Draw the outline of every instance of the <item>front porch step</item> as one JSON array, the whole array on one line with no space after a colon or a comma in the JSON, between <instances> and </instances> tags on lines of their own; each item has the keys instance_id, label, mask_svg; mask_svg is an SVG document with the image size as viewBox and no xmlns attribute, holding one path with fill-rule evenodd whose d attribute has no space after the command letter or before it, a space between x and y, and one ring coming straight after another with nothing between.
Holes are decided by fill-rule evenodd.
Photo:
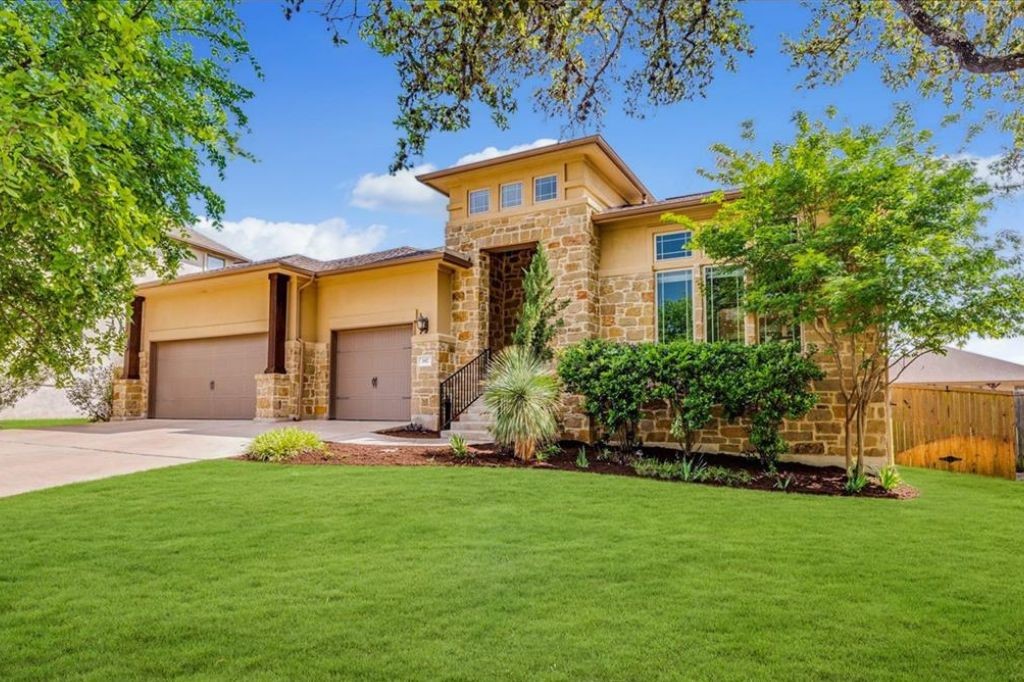
<instances>
[{"instance_id":1,"label":"front porch step","mask_svg":"<svg viewBox=\"0 0 1024 682\"><path fill-rule=\"evenodd\" d=\"M494 442L493 436L487 431L473 431L454 428L456 429L446 430L442 431L440 435L442 440L447 440L456 433L460 435L470 444L481 444Z\"/></svg>"},{"instance_id":2,"label":"front porch step","mask_svg":"<svg viewBox=\"0 0 1024 682\"><path fill-rule=\"evenodd\" d=\"M456 433L463 436L466 440L472 443L486 443L493 442L493 437L489 430L493 423L493 419L491 414L484 404L482 399L478 399L473 403L457 418L452 423L450 428L441 432L441 438L448 439L451 435Z\"/></svg>"}]
</instances>

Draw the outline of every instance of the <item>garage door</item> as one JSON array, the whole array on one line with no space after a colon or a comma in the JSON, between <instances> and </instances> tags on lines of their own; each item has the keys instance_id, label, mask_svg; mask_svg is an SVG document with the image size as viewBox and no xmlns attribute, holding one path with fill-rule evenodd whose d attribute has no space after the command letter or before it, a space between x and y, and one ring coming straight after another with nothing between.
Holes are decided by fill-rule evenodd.
<instances>
[{"instance_id":1,"label":"garage door","mask_svg":"<svg viewBox=\"0 0 1024 682\"><path fill-rule=\"evenodd\" d=\"M267 336L263 334L163 342L154 344L151 362L151 380L155 382L152 391L153 406L150 415L159 418L248 419L255 417L256 397L255 375L265 370L267 353Z\"/></svg>"},{"instance_id":2,"label":"garage door","mask_svg":"<svg viewBox=\"0 0 1024 682\"><path fill-rule=\"evenodd\" d=\"M334 366L334 415L336 419L406 421L410 419L411 375L411 324L401 326L336 332Z\"/></svg>"}]
</instances>

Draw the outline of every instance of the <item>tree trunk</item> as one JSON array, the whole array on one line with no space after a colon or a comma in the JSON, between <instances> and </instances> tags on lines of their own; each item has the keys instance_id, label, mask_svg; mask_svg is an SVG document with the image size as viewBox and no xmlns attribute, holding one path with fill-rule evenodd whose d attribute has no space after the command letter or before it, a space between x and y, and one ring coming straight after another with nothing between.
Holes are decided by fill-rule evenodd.
<instances>
[{"instance_id":1,"label":"tree trunk","mask_svg":"<svg viewBox=\"0 0 1024 682\"><path fill-rule=\"evenodd\" d=\"M866 405L860 405L858 409L857 418L857 476L864 476L865 466L864 442L866 423Z\"/></svg>"},{"instance_id":2,"label":"tree trunk","mask_svg":"<svg viewBox=\"0 0 1024 682\"><path fill-rule=\"evenodd\" d=\"M845 465L845 469L848 473L853 465L852 454L851 432L854 416L851 412L851 407L848 401L844 407L844 443Z\"/></svg>"}]
</instances>

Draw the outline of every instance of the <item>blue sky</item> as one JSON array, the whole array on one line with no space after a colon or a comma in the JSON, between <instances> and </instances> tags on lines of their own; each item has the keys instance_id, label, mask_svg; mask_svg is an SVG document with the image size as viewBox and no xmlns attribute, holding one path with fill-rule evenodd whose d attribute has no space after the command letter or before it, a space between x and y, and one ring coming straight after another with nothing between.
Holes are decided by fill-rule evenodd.
<instances>
[{"instance_id":1,"label":"blue sky","mask_svg":"<svg viewBox=\"0 0 1024 682\"><path fill-rule=\"evenodd\" d=\"M413 182L410 174L395 178L386 175L398 133L393 127L399 83L391 63L355 41L341 48L332 45L322 20L307 11L286 23L277 0L244 3L240 10L253 51L266 76L259 82L243 69L238 74L257 94L247 107L251 129L244 144L259 160L232 162L225 180L210 179L226 201L225 230L214 237L255 258L300 251L316 257L329 258L399 245L430 246L443 242L444 202ZM838 86L808 91L799 88L804 76L780 53L780 34L798 32L807 15L795 2L750 3L746 9L754 28L755 57L741 60L737 73L721 72L704 99L649 111L644 119L628 118L614 101L600 129L565 131L561 120L551 120L535 112L526 92L508 130L497 129L481 108L467 131L435 135L419 164L442 168L491 147L502 150L543 140L600 132L659 198L709 188L696 169L713 163L708 147L715 142L739 143L739 124L746 119L755 120L760 145L791 137L790 117L798 108L817 115L832 104L852 123L879 123L888 119L894 102L918 99L911 93L894 94L882 85L875 70L868 65ZM940 130L935 138L941 152L990 156L998 152L1000 139L986 135L962 150L963 130ZM990 228L1020 229L1023 203L1014 198L1001 201L991 217ZM937 104L919 103L916 112L921 126L936 128L944 110ZM977 349L1024 361L1024 344L980 344Z\"/></svg>"}]
</instances>

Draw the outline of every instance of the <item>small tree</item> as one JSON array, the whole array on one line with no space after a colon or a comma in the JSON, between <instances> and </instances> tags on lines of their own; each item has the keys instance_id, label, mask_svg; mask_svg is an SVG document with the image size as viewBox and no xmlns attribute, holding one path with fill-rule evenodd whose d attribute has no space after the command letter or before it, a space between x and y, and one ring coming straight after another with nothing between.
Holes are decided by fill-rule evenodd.
<instances>
[{"instance_id":1,"label":"small tree","mask_svg":"<svg viewBox=\"0 0 1024 682\"><path fill-rule=\"evenodd\" d=\"M559 316L568 304L568 300L556 298L554 294L554 279L550 271L547 254L542 244L538 244L536 251L525 274L523 285L524 295L524 302L517 319L517 327L513 336L513 344L529 349L541 360L548 361L553 358L551 344L555 335L564 325L564 320Z\"/></svg>"},{"instance_id":2,"label":"small tree","mask_svg":"<svg viewBox=\"0 0 1024 682\"><path fill-rule=\"evenodd\" d=\"M83 413L92 421L108 421L112 418L113 406L113 383L117 373L117 366L110 364L95 365L80 376L75 378L67 391L68 400L74 407Z\"/></svg>"},{"instance_id":3,"label":"small tree","mask_svg":"<svg viewBox=\"0 0 1024 682\"><path fill-rule=\"evenodd\" d=\"M704 173L724 186L742 188L741 198L726 203L723 192L708 199L721 207L713 219L699 225L679 215L669 218L696 229L696 246L718 261L744 268L748 279L744 303L747 309L779 321L805 323L835 367L838 392L844 407L847 467L852 464L851 433L857 434L857 472L864 471L864 436L869 404L879 399L891 381L916 358L965 341L973 333L993 338L1018 333L1024 328L1024 278L1018 256L1019 235L1006 234L990 240L978 233L992 190L977 178L972 164L941 158L927 144L928 134L915 132L906 113L901 111L892 123L880 129L867 127L833 130L798 113L794 142L775 145L768 156L717 145L718 170Z\"/></svg>"}]
</instances>

